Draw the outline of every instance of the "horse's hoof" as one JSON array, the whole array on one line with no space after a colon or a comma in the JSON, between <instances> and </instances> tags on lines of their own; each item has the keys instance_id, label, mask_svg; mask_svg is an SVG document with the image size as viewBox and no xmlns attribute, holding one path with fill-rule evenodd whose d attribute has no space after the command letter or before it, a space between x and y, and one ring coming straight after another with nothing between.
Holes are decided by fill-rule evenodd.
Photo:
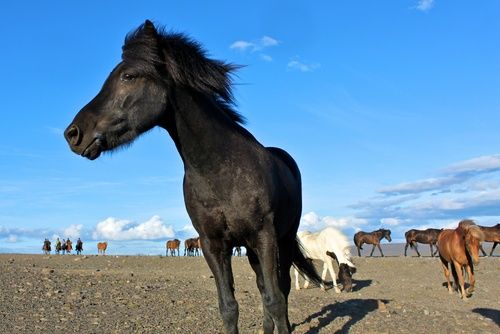
<instances>
[{"instance_id":1,"label":"horse's hoof","mask_svg":"<svg viewBox=\"0 0 500 334\"><path fill-rule=\"evenodd\" d=\"M263 328L259 328L257 332L257 334L265 334L264 329Z\"/></svg>"},{"instance_id":2,"label":"horse's hoof","mask_svg":"<svg viewBox=\"0 0 500 334\"><path fill-rule=\"evenodd\" d=\"M297 291L301 289L300 287L297 287L295 288Z\"/></svg>"},{"instance_id":3,"label":"horse's hoof","mask_svg":"<svg viewBox=\"0 0 500 334\"><path fill-rule=\"evenodd\" d=\"M334 289L336 293L340 294L341 292L341 290L337 287L334 288Z\"/></svg>"}]
</instances>

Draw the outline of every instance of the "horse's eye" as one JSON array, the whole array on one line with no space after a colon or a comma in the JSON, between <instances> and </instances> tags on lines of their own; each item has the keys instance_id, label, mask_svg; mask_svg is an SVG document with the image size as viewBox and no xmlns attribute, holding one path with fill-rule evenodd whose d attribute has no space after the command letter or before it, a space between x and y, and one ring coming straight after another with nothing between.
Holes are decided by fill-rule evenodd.
<instances>
[{"instance_id":1,"label":"horse's eye","mask_svg":"<svg viewBox=\"0 0 500 334\"><path fill-rule=\"evenodd\" d=\"M124 81L131 81L135 79L136 77L135 75L128 73L123 73L121 76L121 80Z\"/></svg>"}]
</instances>

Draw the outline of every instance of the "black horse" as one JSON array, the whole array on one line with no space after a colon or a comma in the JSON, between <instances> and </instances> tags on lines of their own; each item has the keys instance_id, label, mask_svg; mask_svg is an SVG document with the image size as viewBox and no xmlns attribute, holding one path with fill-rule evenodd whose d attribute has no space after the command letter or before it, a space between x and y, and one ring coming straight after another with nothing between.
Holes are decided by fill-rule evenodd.
<instances>
[{"instance_id":1,"label":"black horse","mask_svg":"<svg viewBox=\"0 0 500 334\"><path fill-rule=\"evenodd\" d=\"M181 34L169 33L155 27L149 20L127 36L122 51L122 60L112 71L97 96L80 111L65 131L65 137L74 152L91 160L98 158L102 152L109 151L132 141L141 134L156 126L164 128L173 139L184 165L184 194L187 211L200 237L205 258L214 276L219 298L219 308L227 333L237 333L238 305L234 295L234 281L231 264L232 246L242 245L246 247L249 261L256 274L258 287L262 296L264 317L263 333L272 333L275 325L279 333L289 333L291 328L288 318L288 297L290 289L290 268L293 264L318 284L321 280L312 266L306 261L296 237L301 214L301 179L299 170L292 157L280 148L265 148L243 126L243 117L235 111L231 87L231 76L238 66L207 58L200 44Z\"/></svg>"},{"instance_id":2,"label":"black horse","mask_svg":"<svg viewBox=\"0 0 500 334\"><path fill-rule=\"evenodd\" d=\"M76 247L75 248L77 255L80 255L83 250L83 243L79 237L76 243Z\"/></svg>"}]
</instances>

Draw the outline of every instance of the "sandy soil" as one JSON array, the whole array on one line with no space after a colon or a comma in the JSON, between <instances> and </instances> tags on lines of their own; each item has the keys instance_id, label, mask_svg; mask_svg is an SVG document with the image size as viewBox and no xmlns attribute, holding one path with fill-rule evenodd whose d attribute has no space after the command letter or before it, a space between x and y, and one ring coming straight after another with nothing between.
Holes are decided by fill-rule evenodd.
<instances>
[{"instance_id":1,"label":"sandy soil","mask_svg":"<svg viewBox=\"0 0 500 334\"><path fill-rule=\"evenodd\" d=\"M128 256L22 255L0 254L0 332L5 333L73 332L91 333L222 333L222 324L218 311L214 281L203 258ZM500 257L483 258L476 268L477 286L474 296L463 302L457 293L450 295L443 285L445 281L438 258L389 256L384 248L387 257L354 258L359 271L354 275L355 285L353 292L337 294L332 290L323 291L315 287L298 291L292 290L290 297L290 318L297 333L500 333ZM255 333L261 323L260 296L255 285L255 277L244 256L233 260L236 284L236 296L240 306L240 333Z\"/></svg>"}]
</instances>

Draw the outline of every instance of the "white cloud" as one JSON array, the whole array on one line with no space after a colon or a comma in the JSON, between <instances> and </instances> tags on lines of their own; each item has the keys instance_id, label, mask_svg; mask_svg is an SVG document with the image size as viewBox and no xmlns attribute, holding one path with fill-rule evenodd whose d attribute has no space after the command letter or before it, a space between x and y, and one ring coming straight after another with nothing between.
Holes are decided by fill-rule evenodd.
<instances>
[{"instance_id":1,"label":"white cloud","mask_svg":"<svg viewBox=\"0 0 500 334\"><path fill-rule=\"evenodd\" d=\"M444 175L437 177L429 178L410 182L406 182L384 187L378 190L378 192L388 195L415 194L430 191L438 190L443 191L448 190L459 184L465 184L466 188L481 187L498 188L498 180L470 180L480 175L484 175L494 173L500 171L500 154L493 154L495 155L483 156L466 160L450 165L442 170Z\"/></svg>"},{"instance_id":2,"label":"white cloud","mask_svg":"<svg viewBox=\"0 0 500 334\"><path fill-rule=\"evenodd\" d=\"M393 218L383 218L381 219L381 223L384 227L386 225L393 226L397 226L401 224L401 221L399 219Z\"/></svg>"},{"instance_id":3,"label":"white cloud","mask_svg":"<svg viewBox=\"0 0 500 334\"><path fill-rule=\"evenodd\" d=\"M290 60L286 67L291 70L297 70L301 72L310 72L315 70L319 68L321 64L317 63L308 63L297 60L299 59Z\"/></svg>"},{"instance_id":4,"label":"white cloud","mask_svg":"<svg viewBox=\"0 0 500 334\"><path fill-rule=\"evenodd\" d=\"M265 61L268 62L272 62L273 60L274 59L270 56L266 54L260 54L260 58Z\"/></svg>"},{"instance_id":5,"label":"white cloud","mask_svg":"<svg viewBox=\"0 0 500 334\"><path fill-rule=\"evenodd\" d=\"M279 45L281 43L277 40L269 36L264 36L258 40L253 41L239 40L234 42L230 45L230 49L237 50L243 52L248 52L246 51L253 52L260 51L267 48Z\"/></svg>"},{"instance_id":6,"label":"white cloud","mask_svg":"<svg viewBox=\"0 0 500 334\"><path fill-rule=\"evenodd\" d=\"M271 37L267 36L263 36L260 41L260 45L263 47L275 46L279 44L279 41Z\"/></svg>"},{"instance_id":7,"label":"white cloud","mask_svg":"<svg viewBox=\"0 0 500 334\"><path fill-rule=\"evenodd\" d=\"M425 12L430 10L434 5L434 0L419 0L417 5L416 8L418 10Z\"/></svg>"},{"instance_id":8,"label":"white cloud","mask_svg":"<svg viewBox=\"0 0 500 334\"><path fill-rule=\"evenodd\" d=\"M386 194L404 194L417 193L425 191L435 190L452 184L457 183L458 179L454 176L445 177L431 178L410 182L401 183L396 185L381 188L378 192Z\"/></svg>"},{"instance_id":9,"label":"white cloud","mask_svg":"<svg viewBox=\"0 0 500 334\"><path fill-rule=\"evenodd\" d=\"M19 239L18 236L12 234L7 237L6 242L10 243L14 243L18 242Z\"/></svg>"},{"instance_id":10,"label":"white cloud","mask_svg":"<svg viewBox=\"0 0 500 334\"><path fill-rule=\"evenodd\" d=\"M73 239L76 239L82 236L83 225L79 224L73 224L64 229L63 234L63 236Z\"/></svg>"},{"instance_id":11,"label":"white cloud","mask_svg":"<svg viewBox=\"0 0 500 334\"><path fill-rule=\"evenodd\" d=\"M477 157L453 164L446 168L444 172L457 174L460 173L485 173L493 171L500 170L500 154L493 154L495 155L483 156Z\"/></svg>"},{"instance_id":12,"label":"white cloud","mask_svg":"<svg viewBox=\"0 0 500 334\"><path fill-rule=\"evenodd\" d=\"M175 234L171 226L165 226L161 218L155 215L152 218L145 222L140 224L136 224L127 220L121 220L116 218L110 217L103 221L97 224L95 231L93 233L93 239L118 240L152 240L173 237Z\"/></svg>"},{"instance_id":13,"label":"white cloud","mask_svg":"<svg viewBox=\"0 0 500 334\"><path fill-rule=\"evenodd\" d=\"M320 217L314 212L308 212L301 217L300 227L306 230L317 230L322 229L328 227L335 227L341 229L347 228L351 228L356 229L359 225L363 225L367 223L366 220L353 217L347 217L337 218L330 216Z\"/></svg>"},{"instance_id":14,"label":"white cloud","mask_svg":"<svg viewBox=\"0 0 500 334\"><path fill-rule=\"evenodd\" d=\"M230 49L234 49L242 51L245 51L249 49L253 50L255 48L255 44L253 43L241 40L235 42L230 45Z\"/></svg>"}]
</instances>

